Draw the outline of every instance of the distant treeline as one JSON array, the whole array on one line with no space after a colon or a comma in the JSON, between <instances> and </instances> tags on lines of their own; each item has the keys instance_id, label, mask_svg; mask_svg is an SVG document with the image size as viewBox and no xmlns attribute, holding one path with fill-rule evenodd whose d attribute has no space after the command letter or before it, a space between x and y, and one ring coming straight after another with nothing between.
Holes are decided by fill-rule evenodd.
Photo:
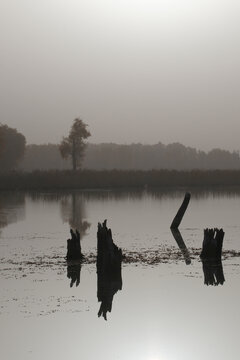
<instances>
[{"instance_id":1,"label":"distant treeline","mask_svg":"<svg viewBox=\"0 0 240 360\"><path fill-rule=\"evenodd\" d=\"M26 140L24 136L15 129L9 127L0 123L0 172L9 171L17 167L18 163L22 158L25 152Z\"/></svg>"},{"instance_id":2,"label":"distant treeline","mask_svg":"<svg viewBox=\"0 0 240 360\"><path fill-rule=\"evenodd\" d=\"M137 170L133 171L113 170L110 171L84 170L73 171L69 170L54 170L50 171L18 172L0 173L0 190L58 190L81 189L128 189L167 188L177 189L181 187L185 189L198 188L212 188L240 187L240 170L219 170L205 171L197 170L187 171L165 170L155 170L147 171Z\"/></svg>"},{"instance_id":3,"label":"distant treeline","mask_svg":"<svg viewBox=\"0 0 240 360\"><path fill-rule=\"evenodd\" d=\"M207 170L219 169L223 170L230 169L240 169L240 158L238 152L231 152L219 149L214 149L208 152L199 151L194 148L188 147L178 143L166 145L159 143L155 145L144 145L140 144L124 145L120 145L109 143L107 144L88 144L86 150L83 162L83 169L104 170L110 170L114 169L123 170L144 170L161 169L190 170L194 169ZM19 169L24 171L43 170L64 170L71 169L71 162L62 159L57 145L52 144L46 145L27 145L24 157L19 165Z\"/></svg>"}]
</instances>

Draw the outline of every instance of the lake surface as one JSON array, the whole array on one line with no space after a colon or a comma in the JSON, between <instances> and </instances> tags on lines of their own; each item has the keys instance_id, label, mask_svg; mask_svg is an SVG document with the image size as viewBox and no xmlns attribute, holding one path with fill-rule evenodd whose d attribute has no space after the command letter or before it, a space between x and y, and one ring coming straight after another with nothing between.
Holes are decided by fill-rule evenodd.
<instances>
[{"instance_id":1,"label":"lake surface","mask_svg":"<svg viewBox=\"0 0 240 360\"><path fill-rule=\"evenodd\" d=\"M184 197L184 191L149 192L120 192L106 191L51 193L0 193L0 281L1 291L0 314L1 353L3 359L61 359L139 360L238 359L240 352L238 347L240 316L239 303L240 287L240 192L232 190L231 192L192 192L192 198L180 227L181 238L178 246L169 227ZM122 266L122 289L108 296L112 301L112 311L107 313L107 322L102 316L98 317L100 305L97 296L96 251L97 224L105 219L112 230L114 243L121 248L125 256ZM204 284L207 280L199 257L203 238L203 228L224 228L223 254L221 284L213 286ZM81 265L72 266L66 263L66 242L71 227L79 229L82 237L81 244L85 258Z\"/></svg>"}]
</instances>

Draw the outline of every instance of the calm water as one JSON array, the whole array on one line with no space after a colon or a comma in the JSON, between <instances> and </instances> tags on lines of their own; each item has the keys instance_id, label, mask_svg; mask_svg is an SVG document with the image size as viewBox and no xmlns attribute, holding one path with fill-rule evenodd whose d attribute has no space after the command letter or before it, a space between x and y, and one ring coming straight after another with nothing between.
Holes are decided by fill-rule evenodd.
<instances>
[{"instance_id":1,"label":"calm water","mask_svg":"<svg viewBox=\"0 0 240 360\"><path fill-rule=\"evenodd\" d=\"M183 199L184 192L137 192L102 192L44 193L27 194L21 193L0 193L0 276L1 296L0 311L1 353L3 359L82 359L127 360L232 359L239 358L240 351L238 346L240 315L239 306L240 284L240 192L216 193L202 192L193 194L180 228L182 239L181 247L185 244L185 251L180 249L169 228L171 222ZM108 225L112 230L114 240L126 256L122 268L122 289L115 293L112 303L112 311L107 314L107 321L97 315L100 305L97 298L96 243L97 223L108 219ZM199 257L203 236L203 230L207 227L222 227L225 231L223 260L224 284L217 286L205 285L203 267ZM70 227L78 228L82 236L82 250L86 258L81 266L68 267L64 259L66 252L66 240L69 236Z\"/></svg>"}]
</instances>

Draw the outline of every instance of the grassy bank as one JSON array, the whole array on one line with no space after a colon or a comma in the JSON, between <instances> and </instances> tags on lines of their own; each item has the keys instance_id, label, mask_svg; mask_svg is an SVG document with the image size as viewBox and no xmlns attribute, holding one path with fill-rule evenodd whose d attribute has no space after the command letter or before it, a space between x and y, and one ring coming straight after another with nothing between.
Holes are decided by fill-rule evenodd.
<instances>
[{"instance_id":1,"label":"grassy bank","mask_svg":"<svg viewBox=\"0 0 240 360\"><path fill-rule=\"evenodd\" d=\"M229 170L223 171L219 170L211 171L175 171L163 170L141 171L121 171L117 170L105 171L100 171L85 170L76 172L68 171L35 171L31 173L17 172L13 172L5 174L0 174L0 190L43 190L84 189L104 189L113 188L117 189L128 188L140 188L149 187L153 188L200 187L209 187L213 188L220 187L236 187L240 186L240 171L236 170L231 171Z\"/></svg>"}]
</instances>

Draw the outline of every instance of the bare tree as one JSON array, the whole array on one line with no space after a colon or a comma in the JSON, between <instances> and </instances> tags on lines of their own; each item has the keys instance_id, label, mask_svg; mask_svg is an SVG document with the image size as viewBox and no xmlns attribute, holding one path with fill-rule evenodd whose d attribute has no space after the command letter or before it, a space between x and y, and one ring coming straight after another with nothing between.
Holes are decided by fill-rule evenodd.
<instances>
[{"instance_id":1,"label":"bare tree","mask_svg":"<svg viewBox=\"0 0 240 360\"><path fill-rule=\"evenodd\" d=\"M80 168L84 154L86 143L83 141L86 139L91 135L87 128L88 125L84 123L81 119L77 118L73 121L73 124L70 130L68 137L64 137L62 141L59 146L59 149L62 157L66 159L67 158L71 157L72 163L72 167L74 171L78 168Z\"/></svg>"}]
</instances>

